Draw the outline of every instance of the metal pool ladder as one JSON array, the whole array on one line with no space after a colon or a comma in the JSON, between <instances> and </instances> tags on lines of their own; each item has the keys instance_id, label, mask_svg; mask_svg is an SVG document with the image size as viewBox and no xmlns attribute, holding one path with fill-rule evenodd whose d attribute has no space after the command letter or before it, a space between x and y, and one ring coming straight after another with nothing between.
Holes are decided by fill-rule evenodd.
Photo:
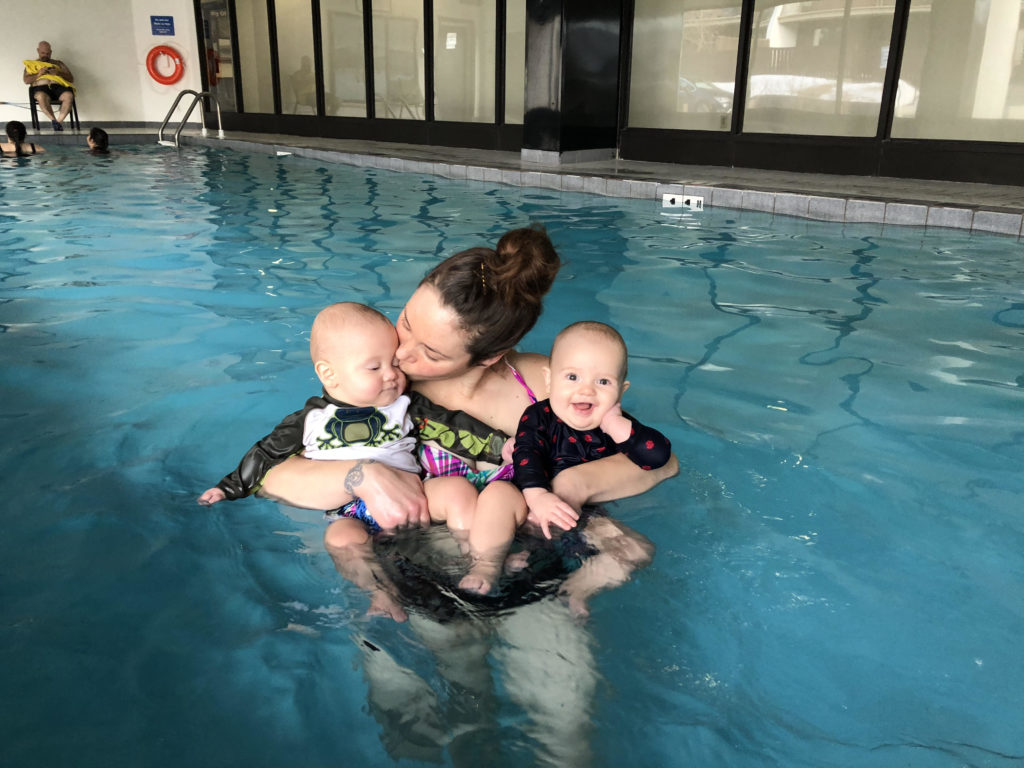
<instances>
[{"instance_id":1,"label":"metal pool ladder","mask_svg":"<svg viewBox=\"0 0 1024 768\"><path fill-rule=\"evenodd\" d=\"M216 109L218 129L218 138L224 138L224 133L221 121L221 111L216 97L210 92L199 92L189 89L184 89L179 93L163 121L158 131L158 145L179 147L181 142L179 138L184 126L200 99L207 97L211 99ZM164 130L179 103L186 94L191 94L193 98L188 108L174 133L173 141L163 139ZM207 133L204 114L202 109L200 113L201 125L201 135L205 137Z\"/></svg>"}]
</instances>

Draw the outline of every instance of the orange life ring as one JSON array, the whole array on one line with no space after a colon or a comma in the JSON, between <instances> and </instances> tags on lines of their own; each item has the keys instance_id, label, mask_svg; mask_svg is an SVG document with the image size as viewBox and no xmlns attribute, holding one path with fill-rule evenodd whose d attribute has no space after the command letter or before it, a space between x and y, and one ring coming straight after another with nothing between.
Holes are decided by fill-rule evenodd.
<instances>
[{"instance_id":1,"label":"orange life ring","mask_svg":"<svg viewBox=\"0 0 1024 768\"><path fill-rule=\"evenodd\" d=\"M171 85L178 82L183 77L184 71L184 62L180 53L172 47L164 45L156 46L148 53L146 63L148 73L156 82L166 85ZM174 61L174 71L169 75L163 75L157 70L155 65L157 58L161 54L169 56Z\"/></svg>"}]
</instances>

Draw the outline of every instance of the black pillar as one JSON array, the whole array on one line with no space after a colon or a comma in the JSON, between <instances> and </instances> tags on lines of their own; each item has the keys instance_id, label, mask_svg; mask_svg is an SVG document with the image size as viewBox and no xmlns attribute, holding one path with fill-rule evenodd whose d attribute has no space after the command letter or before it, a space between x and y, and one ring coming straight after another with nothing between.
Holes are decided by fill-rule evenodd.
<instances>
[{"instance_id":1,"label":"black pillar","mask_svg":"<svg viewBox=\"0 0 1024 768\"><path fill-rule=\"evenodd\" d=\"M623 0L527 0L525 113L523 131L523 155L525 159L557 162L567 153L597 156L602 154L613 155L617 144L617 111L619 104L619 59Z\"/></svg>"}]
</instances>

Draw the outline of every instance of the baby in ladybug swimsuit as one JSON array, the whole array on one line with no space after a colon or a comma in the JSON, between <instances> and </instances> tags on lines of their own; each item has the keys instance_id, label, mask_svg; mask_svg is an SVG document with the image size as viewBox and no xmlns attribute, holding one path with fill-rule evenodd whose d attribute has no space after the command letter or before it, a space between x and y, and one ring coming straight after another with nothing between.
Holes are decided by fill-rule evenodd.
<instances>
[{"instance_id":1,"label":"baby in ladybug swimsuit","mask_svg":"<svg viewBox=\"0 0 1024 768\"><path fill-rule=\"evenodd\" d=\"M618 331L602 323L586 321L571 324L557 336L552 347L549 367L545 372L549 388L549 398L533 404L525 410L515 437L514 462L514 482L522 491L530 510L540 519L551 519L546 509L559 507L572 511L568 504L551 491L551 482L559 472L585 462L621 452L644 470L662 467L671 457L670 441L659 432L638 422L621 409L621 399L627 388L627 347ZM544 535L551 538L545 526Z\"/></svg>"}]
</instances>

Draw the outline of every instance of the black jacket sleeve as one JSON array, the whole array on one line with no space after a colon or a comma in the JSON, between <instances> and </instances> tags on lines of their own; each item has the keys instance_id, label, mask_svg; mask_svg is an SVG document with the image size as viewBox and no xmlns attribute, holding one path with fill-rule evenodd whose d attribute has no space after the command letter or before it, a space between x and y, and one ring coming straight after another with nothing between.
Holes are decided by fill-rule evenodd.
<instances>
[{"instance_id":1,"label":"black jacket sleeve","mask_svg":"<svg viewBox=\"0 0 1024 768\"><path fill-rule=\"evenodd\" d=\"M272 432L253 445L233 472L223 478L216 486L226 493L226 498L232 500L249 496L260 488L264 478L269 470L286 459L303 451L303 433L305 416L311 408L324 407L326 401L321 397L313 397L308 400L304 408L289 415L276 426Z\"/></svg>"}]
</instances>

